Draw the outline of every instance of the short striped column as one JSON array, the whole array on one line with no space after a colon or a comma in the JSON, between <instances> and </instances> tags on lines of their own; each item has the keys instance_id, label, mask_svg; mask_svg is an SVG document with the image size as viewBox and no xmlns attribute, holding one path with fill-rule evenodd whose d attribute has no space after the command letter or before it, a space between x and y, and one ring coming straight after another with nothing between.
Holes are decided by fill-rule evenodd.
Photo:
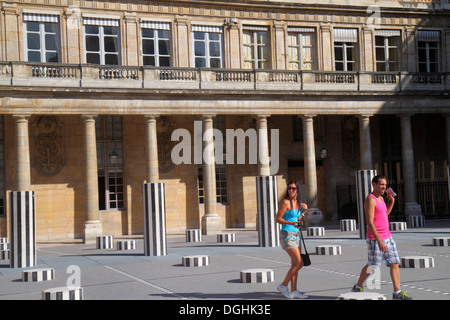
<instances>
[{"instance_id":1,"label":"short striped column","mask_svg":"<svg viewBox=\"0 0 450 320\"><path fill-rule=\"evenodd\" d=\"M0 237L0 244L7 243L8 243L8 238L6 237Z\"/></svg>"},{"instance_id":2,"label":"short striped column","mask_svg":"<svg viewBox=\"0 0 450 320\"><path fill-rule=\"evenodd\" d=\"M166 217L165 198L165 187L164 183L145 183L143 186L143 200L144 222L144 255L149 256L160 256L167 255Z\"/></svg>"},{"instance_id":3,"label":"short striped column","mask_svg":"<svg viewBox=\"0 0 450 320\"><path fill-rule=\"evenodd\" d=\"M201 229L187 229L186 232L186 242L201 242L202 240L202 234Z\"/></svg>"},{"instance_id":4,"label":"short striped column","mask_svg":"<svg viewBox=\"0 0 450 320\"><path fill-rule=\"evenodd\" d=\"M341 246L337 245L318 245L320 246L316 246L316 254L319 255L339 255L342 253Z\"/></svg>"},{"instance_id":5,"label":"short striped column","mask_svg":"<svg viewBox=\"0 0 450 320\"><path fill-rule=\"evenodd\" d=\"M366 170L358 170L356 176L356 193L357 199L358 219L360 238L365 240L367 232L367 225L365 213L364 208L364 203L366 198L372 191L372 181L373 177L375 177L377 173L375 169L370 169Z\"/></svg>"},{"instance_id":6,"label":"short striped column","mask_svg":"<svg viewBox=\"0 0 450 320\"><path fill-rule=\"evenodd\" d=\"M209 256L205 255L195 255L191 256L186 256L182 257L182 262L183 266L188 267L198 267L205 266L209 265L210 260Z\"/></svg>"},{"instance_id":7,"label":"short striped column","mask_svg":"<svg viewBox=\"0 0 450 320\"><path fill-rule=\"evenodd\" d=\"M136 250L136 241L134 240L119 240L116 242L116 246L118 251L131 250Z\"/></svg>"},{"instance_id":8,"label":"short striped column","mask_svg":"<svg viewBox=\"0 0 450 320\"><path fill-rule=\"evenodd\" d=\"M323 227L307 227L307 235L310 236L324 236L325 234L325 228Z\"/></svg>"},{"instance_id":9,"label":"short striped column","mask_svg":"<svg viewBox=\"0 0 450 320\"><path fill-rule=\"evenodd\" d=\"M425 219L423 215L410 215L409 218L409 226L413 228L418 227L424 227L425 225Z\"/></svg>"},{"instance_id":10,"label":"short striped column","mask_svg":"<svg viewBox=\"0 0 450 320\"><path fill-rule=\"evenodd\" d=\"M433 246L450 246L450 237L434 237L433 239L432 237L432 242Z\"/></svg>"},{"instance_id":11,"label":"short striped column","mask_svg":"<svg viewBox=\"0 0 450 320\"><path fill-rule=\"evenodd\" d=\"M114 236L112 235L104 235L102 236L97 236L96 239L96 248L99 249L110 249L114 248Z\"/></svg>"},{"instance_id":12,"label":"short striped column","mask_svg":"<svg viewBox=\"0 0 450 320\"><path fill-rule=\"evenodd\" d=\"M402 257L400 258L401 262L401 267L404 268L431 268L435 266L434 262L434 258L427 256L405 256L407 257Z\"/></svg>"},{"instance_id":13,"label":"short striped column","mask_svg":"<svg viewBox=\"0 0 450 320\"><path fill-rule=\"evenodd\" d=\"M351 292L339 295L338 300L386 300L386 298L384 294L377 293L373 292Z\"/></svg>"},{"instance_id":14,"label":"short striped column","mask_svg":"<svg viewBox=\"0 0 450 320\"><path fill-rule=\"evenodd\" d=\"M53 288L44 290L42 293L42 299L45 300L83 300L83 288L79 287L70 288L66 287L59 287L57 288Z\"/></svg>"},{"instance_id":15,"label":"short striped column","mask_svg":"<svg viewBox=\"0 0 450 320\"><path fill-rule=\"evenodd\" d=\"M10 250L0 250L0 260L9 260L10 258Z\"/></svg>"},{"instance_id":16,"label":"short striped column","mask_svg":"<svg viewBox=\"0 0 450 320\"><path fill-rule=\"evenodd\" d=\"M340 230L343 231L356 231L356 220L354 219L343 219L341 220L340 221Z\"/></svg>"},{"instance_id":17,"label":"short striped column","mask_svg":"<svg viewBox=\"0 0 450 320\"><path fill-rule=\"evenodd\" d=\"M10 247L9 243L0 243L0 250L9 250L10 248Z\"/></svg>"},{"instance_id":18,"label":"short striped column","mask_svg":"<svg viewBox=\"0 0 450 320\"><path fill-rule=\"evenodd\" d=\"M235 242L235 234L233 233L227 233L223 234L217 234L217 241L218 243L222 243Z\"/></svg>"},{"instance_id":19,"label":"short striped column","mask_svg":"<svg viewBox=\"0 0 450 320\"><path fill-rule=\"evenodd\" d=\"M389 230L392 231L406 231L407 229L407 223L405 222L389 222Z\"/></svg>"},{"instance_id":20,"label":"short striped column","mask_svg":"<svg viewBox=\"0 0 450 320\"><path fill-rule=\"evenodd\" d=\"M27 282L39 282L53 280L55 277L55 270L52 268L36 268L38 269L34 269L24 270L22 273L22 281Z\"/></svg>"},{"instance_id":21,"label":"short striped column","mask_svg":"<svg viewBox=\"0 0 450 320\"><path fill-rule=\"evenodd\" d=\"M240 271L240 279L242 283L264 283L273 282L274 280L274 271L270 269L249 269L245 270Z\"/></svg>"},{"instance_id":22,"label":"short striped column","mask_svg":"<svg viewBox=\"0 0 450 320\"><path fill-rule=\"evenodd\" d=\"M278 201L276 176L258 176L256 178L258 223L258 241L260 247L279 247L279 232L280 226L275 220L278 209Z\"/></svg>"},{"instance_id":23,"label":"short striped column","mask_svg":"<svg viewBox=\"0 0 450 320\"><path fill-rule=\"evenodd\" d=\"M37 264L36 253L36 228L35 205L35 195L34 191L12 191L10 194L10 268L20 268L33 267Z\"/></svg>"}]
</instances>

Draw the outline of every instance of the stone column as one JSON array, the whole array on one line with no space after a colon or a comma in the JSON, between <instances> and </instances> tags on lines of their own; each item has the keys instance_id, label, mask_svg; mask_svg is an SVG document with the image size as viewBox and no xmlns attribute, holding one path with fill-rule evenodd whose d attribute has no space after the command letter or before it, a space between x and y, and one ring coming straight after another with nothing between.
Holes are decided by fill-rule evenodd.
<instances>
[{"instance_id":1,"label":"stone column","mask_svg":"<svg viewBox=\"0 0 450 320\"><path fill-rule=\"evenodd\" d=\"M158 117L154 115L146 116L146 150L147 182L154 183L159 181L159 167L158 156L157 133L157 126L156 117Z\"/></svg>"},{"instance_id":2,"label":"stone column","mask_svg":"<svg viewBox=\"0 0 450 320\"><path fill-rule=\"evenodd\" d=\"M30 190L31 183L30 162L29 140L28 123L29 115L21 115L19 116L14 116L16 123L16 133L17 167L17 190L23 191Z\"/></svg>"},{"instance_id":3,"label":"stone column","mask_svg":"<svg viewBox=\"0 0 450 320\"><path fill-rule=\"evenodd\" d=\"M401 124L401 132L402 154L403 177L404 185L404 212L407 219L408 219L410 215L422 215L421 206L417 203L417 196L416 185L415 170L413 146L411 126L411 114L400 114Z\"/></svg>"},{"instance_id":4,"label":"stone column","mask_svg":"<svg viewBox=\"0 0 450 320\"><path fill-rule=\"evenodd\" d=\"M148 115L146 118L146 138L147 182L143 186L143 203L144 225L144 255L149 256L156 256L167 255L166 217L165 200L165 187L164 183L159 182L159 169L158 154L157 131L157 126L156 115Z\"/></svg>"},{"instance_id":5,"label":"stone column","mask_svg":"<svg viewBox=\"0 0 450 320\"><path fill-rule=\"evenodd\" d=\"M360 147L361 169L373 169L372 155L371 146L370 123L370 119L369 119L371 115L360 115L359 118L359 123L360 143Z\"/></svg>"},{"instance_id":6,"label":"stone column","mask_svg":"<svg viewBox=\"0 0 450 320\"><path fill-rule=\"evenodd\" d=\"M268 136L267 119L268 116L264 115L258 115L257 118L258 143L258 150L259 158L258 165L258 171L260 176L270 176L270 169L269 146Z\"/></svg>"},{"instance_id":7,"label":"stone column","mask_svg":"<svg viewBox=\"0 0 450 320\"><path fill-rule=\"evenodd\" d=\"M222 225L220 216L216 213L216 183L215 162L214 145L213 122L212 116L208 115L202 117L203 123L203 140L204 144L203 159L203 175L204 197L204 215L202 219L202 233L206 235L211 234L217 234L222 232Z\"/></svg>"},{"instance_id":8,"label":"stone column","mask_svg":"<svg viewBox=\"0 0 450 320\"><path fill-rule=\"evenodd\" d=\"M307 216L311 225L317 225L324 219L321 211L318 207L317 183L316 162L315 150L314 131L313 120L314 116L310 115L306 115L302 117L303 121L303 134L304 156L304 170L306 189L306 196L302 197L302 198L307 204L309 208L309 216Z\"/></svg>"},{"instance_id":9,"label":"stone column","mask_svg":"<svg viewBox=\"0 0 450 320\"><path fill-rule=\"evenodd\" d=\"M87 244L91 244L96 242L96 237L102 235L102 225L99 220L98 185L97 151L96 144L95 115L83 115L84 127L84 135L85 155L84 153L85 163L86 200L86 218L84 230L84 242Z\"/></svg>"},{"instance_id":10,"label":"stone column","mask_svg":"<svg viewBox=\"0 0 450 320\"><path fill-rule=\"evenodd\" d=\"M36 229L35 206L35 195L34 191L30 191L31 187L31 182L29 144L28 115L14 116L16 126L17 178L17 191L10 191L10 241L11 245L10 252L10 268L17 268L34 267L36 264Z\"/></svg>"}]
</instances>

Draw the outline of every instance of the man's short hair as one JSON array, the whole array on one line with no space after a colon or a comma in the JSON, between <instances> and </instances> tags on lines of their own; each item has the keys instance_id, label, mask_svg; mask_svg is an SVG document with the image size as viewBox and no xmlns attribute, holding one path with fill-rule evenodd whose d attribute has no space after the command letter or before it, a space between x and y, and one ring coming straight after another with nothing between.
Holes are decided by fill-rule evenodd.
<instances>
[{"instance_id":1,"label":"man's short hair","mask_svg":"<svg viewBox=\"0 0 450 320\"><path fill-rule=\"evenodd\" d=\"M383 175L377 175L373 177L372 182L372 183L377 184L378 184L378 183L380 179L385 179L386 181L386 177Z\"/></svg>"}]
</instances>

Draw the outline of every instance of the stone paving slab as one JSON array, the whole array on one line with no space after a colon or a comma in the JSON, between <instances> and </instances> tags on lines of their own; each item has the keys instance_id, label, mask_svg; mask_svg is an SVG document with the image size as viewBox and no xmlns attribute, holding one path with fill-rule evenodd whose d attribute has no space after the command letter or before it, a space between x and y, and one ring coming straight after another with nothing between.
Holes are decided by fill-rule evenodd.
<instances>
[{"instance_id":1,"label":"stone paving slab","mask_svg":"<svg viewBox=\"0 0 450 320\"><path fill-rule=\"evenodd\" d=\"M186 244L184 235L168 235L168 256L154 257L143 256L143 237L126 237L136 239L137 251L120 251L113 249L95 249L95 245L86 245L79 242L69 243L37 243L38 267L50 267L56 270L56 278L50 281L29 283L21 281L23 269L10 268L7 260L0 261L0 300L42 300L42 290L66 285L72 274L67 273L67 267L74 265L79 267L85 300L153 300L202 301L220 300L233 301L256 300L285 300L276 289L289 268L289 258L281 248L258 248L256 231L231 230L236 234L236 243L217 243L216 236L204 236L202 242ZM359 239L359 231L345 232L339 231L339 225L326 225L326 236L306 236L305 241L312 260L312 265L301 270L299 274L299 289L309 295L310 300L336 300L339 295L350 291L366 261L367 251L365 240ZM402 289L409 292L415 300L450 300L450 247L434 247L431 238L441 236L450 237L450 220L445 220L427 221L426 228L410 228L406 231L392 232L400 256L421 255L432 256L435 260L436 267L425 269L400 268ZM266 283L241 283L239 278L241 270L254 268L273 269L276 281ZM392 287L388 268L383 265L380 271L381 282L378 289L365 291L385 294L388 301L392 299ZM201 267L182 267L182 257L189 255L210 255L210 265ZM315 254L315 245L341 245L343 254L334 256Z\"/></svg>"}]
</instances>

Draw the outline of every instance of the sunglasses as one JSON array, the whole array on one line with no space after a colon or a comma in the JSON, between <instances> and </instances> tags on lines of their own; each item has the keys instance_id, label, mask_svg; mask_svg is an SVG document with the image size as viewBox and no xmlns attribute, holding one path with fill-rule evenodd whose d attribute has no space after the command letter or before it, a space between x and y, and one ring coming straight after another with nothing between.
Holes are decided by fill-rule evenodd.
<instances>
[{"instance_id":1,"label":"sunglasses","mask_svg":"<svg viewBox=\"0 0 450 320\"><path fill-rule=\"evenodd\" d=\"M293 187L288 187L289 192L290 191L294 191L298 189L294 187Z\"/></svg>"}]
</instances>

